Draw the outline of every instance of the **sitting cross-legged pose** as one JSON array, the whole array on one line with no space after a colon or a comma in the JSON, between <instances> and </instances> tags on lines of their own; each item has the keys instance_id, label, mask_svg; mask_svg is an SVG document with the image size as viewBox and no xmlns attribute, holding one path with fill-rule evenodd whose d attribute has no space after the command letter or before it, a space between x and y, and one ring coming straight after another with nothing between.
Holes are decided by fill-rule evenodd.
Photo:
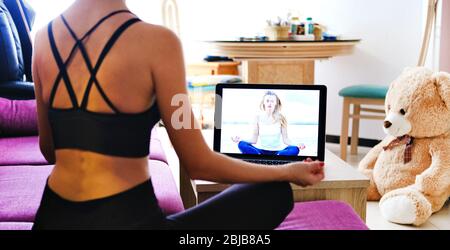
<instances>
[{"instance_id":1,"label":"sitting cross-legged pose","mask_svg":"<svg viewBox=\"0 0 450 250\"><path fill-rule=\"evenodd\" d=\"M33 71L38 109L39 134L41 151L47 160L55 166L48 179L35 220L34 229L274 229L281 223L293 207L293 197L289 182L304 186L312 185L324 179L323 162L309 161L293 163L280 166L269 166L248 163L222 155L211 150L206 144L191 111L190 116L191 128L181 127L172 123L172 117L180 107L172 105L173 96L187 95L183 54L179 39L171 32L165 28L143 22L128 10L125 0L76 0L72 6L36 34L33 62ZM186 211L168 216L162 213L154 193L148 163L150 131L160 119L164 122L173 145L190 178L236 184L214 197Z\"/></svg>"},{"instance_id":2,"label":"sitting cross-legged pose","mask_svg":"<svg viewBox=\"0 0 450 250\"><path fill-rule=\"evenodd\" d=\"M233 142L237 143L240 152L244 154L265 155L295 156L299 155L300 150L305 148L305 144L294 145L289 138L287 132L287 121L285 117L281 112L282 104L280 99L276 93L272 91L267 91L264 95L260 104L260 108L262 112L256 115L254 121L252 135L250 139L244 140L238 136L234 136L231 138ZM259 137L259 146L252 145L258 142Z\"/></svg>"}]
</instances>

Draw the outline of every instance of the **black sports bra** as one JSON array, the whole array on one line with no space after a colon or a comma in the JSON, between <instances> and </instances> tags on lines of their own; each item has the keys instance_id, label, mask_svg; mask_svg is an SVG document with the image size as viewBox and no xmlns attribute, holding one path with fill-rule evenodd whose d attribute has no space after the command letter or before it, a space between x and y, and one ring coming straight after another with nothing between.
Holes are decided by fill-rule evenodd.
<instances>
[{"instance_id":1,"label":"black sports bra","mask_svg":"<svg viewBox=\"0 0 450 250\"><path fill-rule=\"evenodd\" d=\"M52 29L52 21L48 26L48 33L51 49L59 70L50 94L48 114L53 136L54 145L55 149L80 149L113 156L128 157L134 158L147 156L149 153L150 131L160 119L159 111L156 102L147 110L141 113L133 114L121 113L108 98L95 76L107 54L121 35L126 29L140 20L136 18L131 18L120 26L113 34L101 52L97 62L93 67L85 48L83 42L97 27L107 19L119 13L130 12L127 10L117 10L100 19L80 40L76 35L61 14L62 21L76 42L71 51L66 61L62 60L56 45ZM79 106L67 72L67 68L73 58L77 48L81 51L82 56L91 75L86 87L83 98ZM90 91L94 84L102 97L114 113L98 113L87 110ZM54 99L61 79L64 83L73 106L69 109L53 108Z\"/></svg>"}]
</instances>

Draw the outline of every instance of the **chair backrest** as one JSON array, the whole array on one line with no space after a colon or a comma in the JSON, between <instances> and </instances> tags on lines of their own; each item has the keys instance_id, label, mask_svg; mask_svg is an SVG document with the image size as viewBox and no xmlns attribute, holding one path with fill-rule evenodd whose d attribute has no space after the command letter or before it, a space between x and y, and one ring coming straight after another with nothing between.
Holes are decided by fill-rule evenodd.
<instances>
[{"instance_id":1,"label":"chair backrest","mask_svg":"<svg viewBox=\"0 0 450 250\"><path fill-rule=\"evenodd\" d=\"M4 0L2 4L6 9L4 13L8 12L10 17L9 22L10 27L15 27L11 28L14 35L14 39L16 46L21 48L16 50L18 54L19 61L22 60L20 63L23 72L17 72L25 75L27 81L32 81L31 67L32 47L32 41L30 35L31 28L34 22L35 13L31 7L23 0ZM23 76L18 79L12 79L15 80L23 80Z\"/></svg>"},{"instance_id":2,"label":"chair backrest","mask_svg":"<svg viewBox=\"0 0 450 250\"><path fill-rule=\"evenodd\" d=\"M437 11L438 1L440 0L428 0L428 7L427 12L425 29L424 31L422 44L419 58L418 62L418 66L424 66L426 59L429 47L431 36L433 29L433 27L436 27L436 21Z\"/></svg>"},{"instance_id":3,"label":"chair backrest","mask_svg":"<svg viewBox=\"0 0 450 250\"><path fill-rule=\"evenodd\" d=\"M176 0L164 0L162 3L162 7L163 25L168 28L172 30L173 32L179 36L180 36L180 28L179 17L178 6Z\"/></svg>"}]
</instances>

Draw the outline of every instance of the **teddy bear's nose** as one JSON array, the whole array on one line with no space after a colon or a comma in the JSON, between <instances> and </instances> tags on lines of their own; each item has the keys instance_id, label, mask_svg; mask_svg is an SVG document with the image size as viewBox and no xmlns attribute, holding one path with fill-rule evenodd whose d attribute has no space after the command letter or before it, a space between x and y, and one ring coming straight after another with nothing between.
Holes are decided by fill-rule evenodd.
<instances>
[{"instance_id":1,"label":"teddy bear's nose","mask_svg":"<svg viewBox=\"0 0 450 250\"><path fill-rule=\"evenodd\" d=\"M384 127L387 128L391 127L392 125L392 123L388 121L384 121Z\"/></svg>"}]
</instances>

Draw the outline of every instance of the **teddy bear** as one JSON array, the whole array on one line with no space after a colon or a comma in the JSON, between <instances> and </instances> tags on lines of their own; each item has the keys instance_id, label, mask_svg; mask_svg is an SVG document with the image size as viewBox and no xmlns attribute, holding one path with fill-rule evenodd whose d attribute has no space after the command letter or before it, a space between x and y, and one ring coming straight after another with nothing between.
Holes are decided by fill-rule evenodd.
<instances>
[{"instance_id":1,"label":"teddy bear","mask_svg":"<svg viewBox=\"0 0 450 250\"><path fill-rule=\"evenodd\" d=\"M424 223L434 213L441 209L450 196L450 74L442 72L436 73L429 69L422 67L407 68L390 86L385 101L385 109L386 115L383 128L387 135L381 142L369 151L359 164L358 169L370 179L370 185L368 189L368 201L380 201L379 205L382 216L389 221L400 224L410 224L418 226Z\"/></svg>"}]
</instances>

